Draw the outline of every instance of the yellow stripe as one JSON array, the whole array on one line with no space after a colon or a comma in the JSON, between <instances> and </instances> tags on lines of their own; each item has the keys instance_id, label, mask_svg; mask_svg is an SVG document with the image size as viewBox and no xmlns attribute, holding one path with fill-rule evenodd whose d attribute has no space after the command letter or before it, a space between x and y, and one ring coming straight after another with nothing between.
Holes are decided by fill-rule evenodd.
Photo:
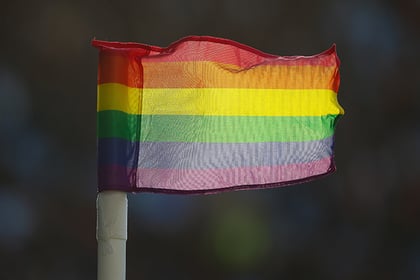
<instances>
[{"instance_id":1,"label":"yellow stripe","mask_svg":"<svg viewBox=\"0 0 420 280\"><path fill-rule=\"evenodd\" d=\"M98 85L98 111L111 110L117 110L132 114L157 115L200 115L239 116L315 116L343 114L344 111L337 101L337 95L333 90L319 89L254 89L220 88L147 88L143 89L131 88L120 84L110 83Z\"/></svg>"},{"instance_id":2,"label":"yellow stripe","mask_svg":"<svg viewBox=\"0 0 420 280\"><path fill-rule=\"evenodd\" d=\"M116 83L107 83L105 84L99 84L97 87L97 111L112 110L116 110L125 112L131 114L140 114L141 110L141 92L144 90L141 88L136 88L128 87L124 85Z\"/></svg>"}]
</instances>

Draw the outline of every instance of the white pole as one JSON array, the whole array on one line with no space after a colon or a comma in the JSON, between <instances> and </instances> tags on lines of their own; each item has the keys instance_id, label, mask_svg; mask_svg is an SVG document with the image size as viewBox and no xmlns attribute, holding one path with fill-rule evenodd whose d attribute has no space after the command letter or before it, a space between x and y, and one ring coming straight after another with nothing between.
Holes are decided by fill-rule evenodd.
<instances>
[{"instance_id":1,"label":"white pole","mask_svg":"<svg viewBox=\"0 0 420 280\"><path fill-rule=\"evenodd\" d=\"M127 230L127 208L128 204L127 200L127 196L125 192L115 191L103 191L98 194L97 199L97 231L96 235L98 246L98 280L126 280L126 252Z\"/></svg>"}]
</instances>

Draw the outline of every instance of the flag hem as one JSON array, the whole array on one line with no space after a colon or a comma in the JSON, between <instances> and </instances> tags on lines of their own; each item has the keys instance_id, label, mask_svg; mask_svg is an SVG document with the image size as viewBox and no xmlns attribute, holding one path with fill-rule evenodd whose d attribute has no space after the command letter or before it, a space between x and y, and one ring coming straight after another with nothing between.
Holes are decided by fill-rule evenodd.
<instances>
[{"instance_id":1,"label":"flag hem","mask_svg":"<svg viewBox=\"0 0 420 280\"><path fill-rule=\"evenodd\" d=\"M184 37L176 41L165 47L132 42L126 42L106 41L94 39L91 41L91 45L101 50L118 51L125 51L129 50L133 52L139 51L144 55L148 55L152 51L162 53L171 53L180 45L185 42L192 41L200 41L217 43L225 45L230 45L266 58L276 58L289 59L291 60L301 58L312 58L320 56L335 54L338 67L340 65L340 61L336 53L336 44L334 43L326 50L317 54L305 56L300 55L298 56L281 56L264 52L252 47L233 40L210 36L193 36ZM143 54L145 50L147 54Z\"/></svg>"},{"instance_id":2,"label":"flag hem","mask_svg":"<svg viewBox=\"0 0 420 280\"><path fill-rule=\"evenodd\" d=\"M183 195L181 194L194 195L202 195L224 193L224 192L246 190L256 190L276 188L280 187L284 187L310 182L323 177L327 176L336 171L336 167L334 157L331 157L331 163L327 171L324 173L311 176L288 181L278 182L263 184L235 185L231 186L212 189L189 190L171 189L161 188L145 187L139 188L134 186L118 185L110 185L106 187L99 187L97 191L99 194L99 192L112 190L117 191L121 191L133 193L146 193L144 192L153 193L176 194Z\"/></svg>"}]
</instances>

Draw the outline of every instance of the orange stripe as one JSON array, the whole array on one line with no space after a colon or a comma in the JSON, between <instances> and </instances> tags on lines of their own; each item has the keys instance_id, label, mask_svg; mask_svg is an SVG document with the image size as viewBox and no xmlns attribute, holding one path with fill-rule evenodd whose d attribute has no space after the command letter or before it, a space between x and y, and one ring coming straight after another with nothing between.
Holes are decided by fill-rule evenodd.
<instances>
[{"instance_id":1,"label":"orange stripe","mask_svg":"<svg viewBox=\"0 0 420 280\"><path fill-rule=\"evenodd\" d=\"M261 65L248 69L242 70L235 66L218 64L211 62L179 62L177 63L143 63L144 79L144 88L249 88L260 89L264 88L271 89L332 89L337 93L337 82L335 81L338 70L336 67L313 66L289 66L267 65Z\"/></svg>"},{"instance_id":2,"label":"orange stripe","mask_svg":"<svg viewBox=\"0 0 420 280\"><path fill-rule=\"evenodd\" d=\"M98 84L109 83L119 83L131 87L142 88L140 87L151 88L273 88L296 89L331 89L337 93L339 82L338 68L334 66L319 66L314 65L298 66L270 65L260 65L247 69L240 69L238 66L218 64L213 62L202 61L192 62L143 62L142 66L139 61L128 55L123 55L111 52L101 52L98 79ZM144 72L144 81L142 80Z\"/></svg>"}]
</instances>

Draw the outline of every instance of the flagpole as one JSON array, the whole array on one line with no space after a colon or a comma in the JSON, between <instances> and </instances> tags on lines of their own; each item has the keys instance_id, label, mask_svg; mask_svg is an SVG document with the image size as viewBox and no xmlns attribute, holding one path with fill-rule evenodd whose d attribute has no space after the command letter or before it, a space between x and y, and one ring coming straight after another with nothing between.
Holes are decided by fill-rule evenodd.
<instances>
[{"instance_id":1,"label":"flagpole","mask_svg":"<svg viewBox=\"0 0 420 280\"><path fill-rule=\"evenodd\" d=\"M126 280L126 252L127 230L127 206L128 208L127 196L125 192L117 191L104 191L97 194L97 228L96 235L98 246L98 280Z\"/></svg>"}]
</instances>

